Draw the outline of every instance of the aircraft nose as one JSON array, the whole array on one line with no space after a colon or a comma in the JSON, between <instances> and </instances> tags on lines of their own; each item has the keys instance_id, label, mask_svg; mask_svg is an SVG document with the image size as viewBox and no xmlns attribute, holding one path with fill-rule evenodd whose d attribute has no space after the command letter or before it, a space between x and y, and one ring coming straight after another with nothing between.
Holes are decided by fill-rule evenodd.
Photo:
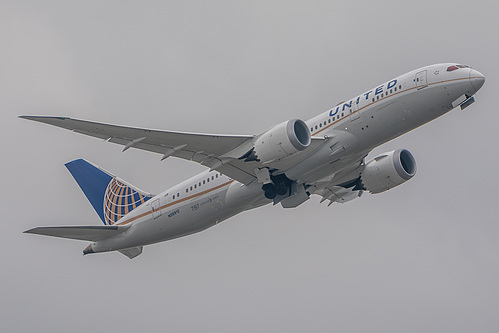
<instances>
[{"instance_id":1,"label":"aircraft nose","mask_svg":"<svg viewBox=\"0 0 499 333\"><path fill-rule=\"evenodd\" d=\"M478 71L471 68L469 76L470 82L476 92L482 87L485 82L485 76Z\"/></svg>"}]
</instances>

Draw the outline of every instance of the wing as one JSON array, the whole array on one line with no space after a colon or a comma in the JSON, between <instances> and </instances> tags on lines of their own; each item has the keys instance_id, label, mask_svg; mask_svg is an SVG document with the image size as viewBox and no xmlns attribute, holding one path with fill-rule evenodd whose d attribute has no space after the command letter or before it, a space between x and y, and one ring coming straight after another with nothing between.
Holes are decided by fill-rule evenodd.
<instances>
[{"instance_id":1,"label":"wing","mask_svg":"<svg viewBox=\"0 0 499 333\"><path fill-rule=\"evenodd\" d=\"M347 188L340 186L329 185L331 186L326 186L322 189L313 194L317 194L322 196L321 203L327 200L329 200L328 206L335 202L340 203L345 203L362 196L363 190L359 188L351 187L353 188Z\"/></svg>"},{"instance_id":2,"label":"wing","mask_svg":"<svg viewBox=\"0 0 499 333\"><path fill-rule=\"evenodd\" d=\"M362 196L364 189L361 179L361 174L365 167L364 160L368 153L369 152L362 152L362 153L350 156L349 160L345 162L345 165L338 169L338 172L331 175L325 178L312 183L307 190L311 193L321 196L321 203L327 200L329 201L328 207L333 203L345 203Z\"/></svg>"},{"instance_id":3,"label":"wing","mask_svg":"<svg viewBox=\"0 0 499 333\"><path fill-rule=\"evenodd\" d=\"M56 237L67 238L71 239L93 241L97 241L112 237L128 229L130 226L59 226L57 227L37 227L26 231L23 233L29 233Z\"/></svg>"},{"instance_id":4,"label":"wing","mask_svg":"<svg viewBox=\"0 0 499 333\"><path fill-rule=\"evenodd\" d=\"M252 148L254 135L226 135L204 134L169 131L137 128L73 119L66 117L26 116L20 116L20 118L41 122L70 130L79 133L99 138L124 146L123 152L131 147L161 154L163 159L172 156L196 162L218 171L245 184L249 183L256 179L255 170L265 166L257 161L246 161L239 159ZM323 140L313 138L311 146L305 151L314 151Z\"/></svg>"},{"instance_id":5,"label":"wing","mask_svg":"<svg viewBox=\"0 0 499 333\"><path fill-rule=\"evenodd\" d=\"M131 147L157 153L162 155L162 159L172 156L197 162L221 172L244 183L248 183L255 179L253 171L249 165L243 165L233 158L222 159L223 155L242 145L246 141L250 141L254 136L246 135L240 135L236 136L203 134L167 131L137 128L100 123L62 117L21 116L20 118L32 120L64 128L79 133L102 139L125 146L124 151Z\"/></svg>"}]
</instances>

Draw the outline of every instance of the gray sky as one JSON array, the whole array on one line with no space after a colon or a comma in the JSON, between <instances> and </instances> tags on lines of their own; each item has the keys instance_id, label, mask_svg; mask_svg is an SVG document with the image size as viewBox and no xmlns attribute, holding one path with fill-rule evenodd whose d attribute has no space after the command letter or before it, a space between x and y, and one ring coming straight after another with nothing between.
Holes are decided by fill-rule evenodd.
<instances>
[{"instance_id":1,"label":"gray sky","mask_svg":"<svg viewBox=\"0 0 499 333\"><path fill-rule=\"evenodd\" d=\"M133 332L305 332L493 332L498 329L499 231L496 209L499 180L497 169L498 116L493 101L499 75L496 5L493 1L356 1L134 1L5 1L0 1L0 122L3 146L1 199L4 216L0 229L2 276L0 287L1 326L5 331L74 332L102 331ZM255 134L290 118L306 119L395 76L428 64L453 61L473 66L488 77L474 105L464 111L457 110L377 149L373 154L399 148L409 148L418 162L418 174L412 181L380 195L366 195L352 203L327 207L316 198L291 211L269 206L237 216L200 234L146 247L143 254L132 261L117 252L82 257L83 242L25 235L21 231L40 225L96 224L101 222L63 165L74 158L86 158L149 192L158 192L204 169L196 164L172 159L160 163L160 155L131 150L121 154L121 147L48 126L15 118L22 114L58 115L126 125L197 132Z\"/></svg>"}]
</instances>

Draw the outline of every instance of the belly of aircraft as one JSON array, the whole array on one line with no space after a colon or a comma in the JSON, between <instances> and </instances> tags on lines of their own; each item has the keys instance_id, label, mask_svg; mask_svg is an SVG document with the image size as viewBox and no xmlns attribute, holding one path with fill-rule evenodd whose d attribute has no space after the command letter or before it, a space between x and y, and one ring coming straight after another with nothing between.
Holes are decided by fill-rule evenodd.
<instances>
[{"instance_id":1,"label":"belly of aircraft","mask_svg":"<svg viewBox=\"0 0 499 333\"><path fill-rule=\"evenodd\" d=\"M158 217L154 219L141 222L131 228L129 237L135 244L151 244L180 237L201 231L213 226L243 211L261 206L271 202L264 199L261 189L256 185L254 189L250 186L240 186L240 183L234 182L231 187L194 200L175 205L166 210ZM227 192L230 191L230 202L227 202Z\"/></svg>"}]
</instances>

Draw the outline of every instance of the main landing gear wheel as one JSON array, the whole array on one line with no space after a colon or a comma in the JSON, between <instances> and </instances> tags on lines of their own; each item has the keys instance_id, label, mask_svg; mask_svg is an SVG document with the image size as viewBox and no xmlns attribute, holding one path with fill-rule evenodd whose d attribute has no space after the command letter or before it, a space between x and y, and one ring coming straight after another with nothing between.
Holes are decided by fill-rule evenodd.
<instances>
[{"instance_id":1,"label":"main landing gear wheel","mask_svg":"<svg viewBox=\"0 0 499 333\"><path fill-rule=\"evenodd\" d=\"M266 198L269 199L273 199L276 197L277 193L276 187L274 184L270 183L266 184L265 183L262 187L263 190Z\"/></svg>"},{"instance_id":2,"label":"main landing gear wheel","mask_svg":"<svg viewBox=\"0 0 499 333\"><path fill-rule=\"evenodd\" d=\"M289 185L283 182L281 183L276 184L276 191L278 195L284 195L288 193L288 191Z\"/></svg>"}]
</instances>

